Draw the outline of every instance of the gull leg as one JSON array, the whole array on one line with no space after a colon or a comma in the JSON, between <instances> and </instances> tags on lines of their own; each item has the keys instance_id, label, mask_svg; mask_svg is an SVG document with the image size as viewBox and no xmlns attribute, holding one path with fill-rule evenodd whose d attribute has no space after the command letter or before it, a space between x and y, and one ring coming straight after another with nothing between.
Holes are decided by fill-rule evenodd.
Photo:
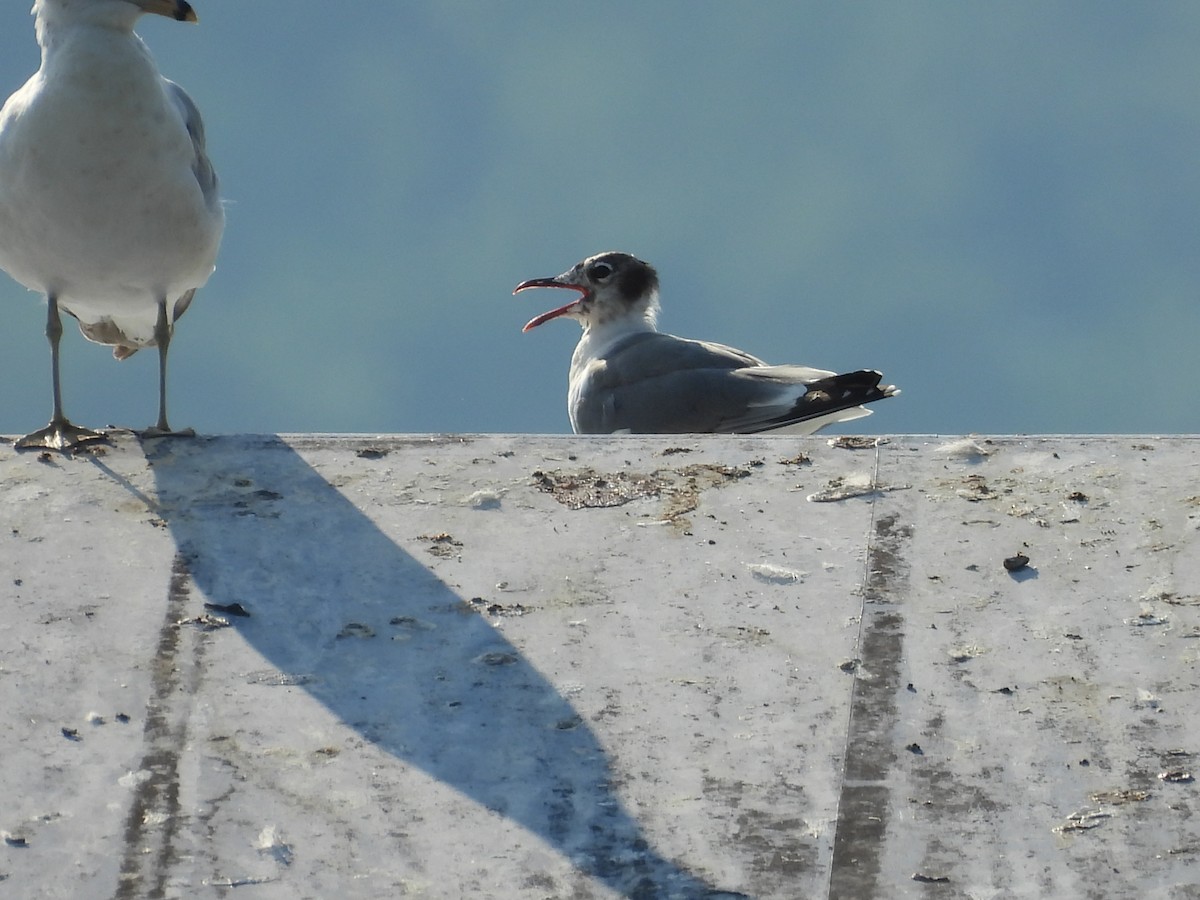
<instances>
[{"instance_id":1,"label":"gull leg","mask_svg":"<svg viewBox=\"0 0 1200 900\"><path fill-rule=\"evenodd\" d=\"M51 347L53 406L52 416L48 425L17 440L14 446L18 449L51 449L69 451L90 442L105 439L105 434L72 424L63 413L60 372L60 345L63 329L56 295L47 295L48 306L46 335Z\"/></svg>"},{"instance_id":2,"label":"gull leg","mask_svg":"<svg viewBox=\"0 0 1200 900\"><path fill-rule=\"evenodd\" d=\"M143 431L143 437L194 436L194 430L172 431L168 423L166 407L166 380L168 352L174 326L168 319L165 297L159 299L157 319L154 334L159 353L159 411L157 423Z\"/></svg>"}]
</instances>

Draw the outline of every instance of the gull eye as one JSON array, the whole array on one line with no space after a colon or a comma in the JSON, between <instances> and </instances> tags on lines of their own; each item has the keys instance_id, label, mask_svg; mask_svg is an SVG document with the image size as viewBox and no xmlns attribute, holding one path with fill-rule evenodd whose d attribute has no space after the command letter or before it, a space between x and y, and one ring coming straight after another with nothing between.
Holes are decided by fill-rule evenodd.
<instances>
[{"instance_id":1,"label":"gull eye","mask_svg":"<svg viewBox=\"0 0 1200 900\"><path fill-rule=\"evenodd\" d=\"M587 273L589 278L596 282L602 282L612 275L614 269L610 264L602 262L597 262L588 268Z\"/></svg>"}]
</instances>

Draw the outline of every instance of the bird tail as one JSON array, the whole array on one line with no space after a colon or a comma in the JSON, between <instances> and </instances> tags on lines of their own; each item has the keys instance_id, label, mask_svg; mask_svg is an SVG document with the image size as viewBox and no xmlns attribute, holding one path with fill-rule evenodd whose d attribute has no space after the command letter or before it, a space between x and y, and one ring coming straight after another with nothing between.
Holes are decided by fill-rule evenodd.
<instances>
[{"instance_id":1,"label":"bird tail","mask_svg":"<svg viewBox=\"0 0 1200 900\"><path fill-rule=\"evenodd\" d=\"M902 391L893 385L881 385L882 373L872 370L860 370L851 373L832 375L807 383L805 393L798 398L790 410L768 421L759 423L750 433L781 429L794 433L811 434L831 424L863 417L872 412L863 405L899 395Z\"/></svg>"}]
</instances>

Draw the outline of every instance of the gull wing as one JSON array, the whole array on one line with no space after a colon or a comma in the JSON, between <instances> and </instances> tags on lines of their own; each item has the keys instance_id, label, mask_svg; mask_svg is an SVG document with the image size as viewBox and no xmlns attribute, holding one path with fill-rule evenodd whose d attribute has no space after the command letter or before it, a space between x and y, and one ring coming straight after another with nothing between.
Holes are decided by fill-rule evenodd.
<instances>
[{"instance_id":1,"label":"gull wing","mask_svg":"<svg viewBox=\"0 0 1200 900\"><path fill-rule=\"evenodd\" d=\"M852 397L839 387L835 396L821 389L804 403L810 384L830 388L829 379L843 378L830 371L800 366L767 366L762 360L725 345L681 339L667 334L650 332L634 335L614 346L604 359L593 361L582 374L572 411L574 423L580 433L610 433L624 430L633 433L753 433L827 415L867 402L868 391L854 391ZM826 422L814 423L812 431Z\"/></svg>"},{"instance_id":2,"label":"gull wing","mask_svg":"<svg viewBox=\"0 0 1200 900\"><path fill-rule=\"evenodd\" d=\"M166 92L178 109L192 142L194 153L192 169L207 204L211 207L216 207L219 203L218 179L206 152L205 137L203 121L198 108L184 89L177 84L164 78Z\"/></svg>"}]
</instances>

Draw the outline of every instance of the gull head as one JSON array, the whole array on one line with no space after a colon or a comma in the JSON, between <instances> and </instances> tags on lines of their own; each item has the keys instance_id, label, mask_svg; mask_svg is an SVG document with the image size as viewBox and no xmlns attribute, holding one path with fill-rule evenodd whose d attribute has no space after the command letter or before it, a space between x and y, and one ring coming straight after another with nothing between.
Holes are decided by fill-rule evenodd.
<instances>
[{"instance_id":1,"label":"gull head","mask_svg":"<svg viewBox=\"0 0 1200 900\"><path fill-rule=\"evenodd\" d=\"M562 306L535 317L523 327L524 332L555 318L564 317L576 319L585 328L629 317L642 318L653 327L658 313L658 274L651 265L627 253L610 251L589 257L558 276L530 279L519 284L512 293L538 287L571 289L580 293L580 297Z\"/></svg>"},{"instance_id":2,"label":"gull head","mask_svg":"<svg viewBox=\"0 0 1200 900\"><path fill-rule=\"evenodd\" d=\"M88 22L132 29L134 23L144 13L156 14L184 22L197 22L198 18L191 4L183 0L35 0L32 11L40 26L55 26Z\"/></svg>"}]
</instances>

